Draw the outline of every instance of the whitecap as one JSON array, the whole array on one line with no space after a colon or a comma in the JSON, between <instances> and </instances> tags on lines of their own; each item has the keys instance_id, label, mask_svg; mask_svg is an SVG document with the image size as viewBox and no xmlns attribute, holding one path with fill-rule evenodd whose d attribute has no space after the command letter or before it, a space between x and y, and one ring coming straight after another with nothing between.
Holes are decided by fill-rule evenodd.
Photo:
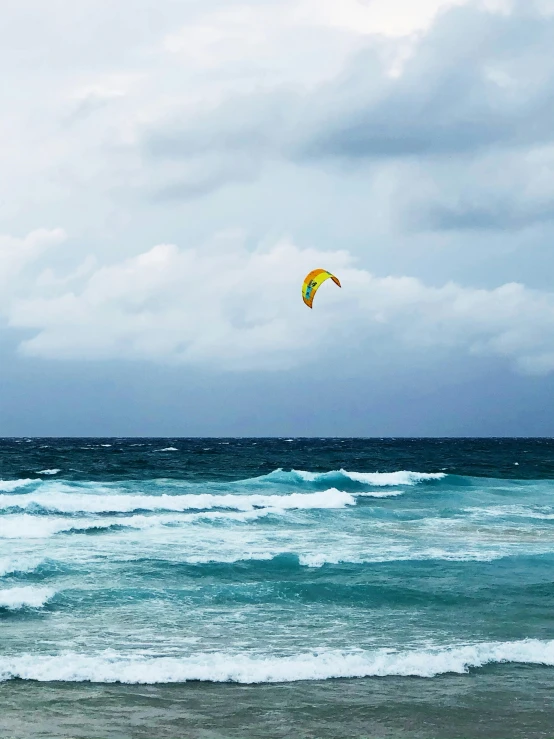
<instances>
[{"instance_id":1,"label":"whitecap","mask_svg":"<svg viewBox=\"0 0 554 739\"><path fill-rule=\"evenodd\" d=\"M408 471L401 471L390 473L368 473L348 472L341 469L340 473L353 481L376 486L403 485L414 485L418 483L426 481L441 480L447 476L443 473L424 473Z\"/></svg>"},{"instance_id":2,"label":"whitecap","mask_svg":"<svg viewBox=\"0 0 554 739\"><path fill-rule=\"evenodd\" d=\"M64 513L129 513L142 510L153 511L175 511L222 509L249 511L259 508L270 508L283 510L339 508L356 505L356 496L333 488L325 491L310 493L293 493L286 495L264 495L260 494L244 495L187 494L183 495L103 495L91 493L38 492L27 494L0 495L0 509L27 509L39 507L43 510ZM367 493L363 496L378 497L386 497L386 494L375 494ZM393 491L391 495L396 496L399 492Z\"/></svg>"},{"instance_id":3,"label":"whitecap","mask_svg":"<svg viewBox=\"0 0 554 739\"><path fill-rule=\"evenodd\" d=\"M153 530L165 527L177 527L196 522L211 521L247 522L271 515L283 515L286 511L276 508L265 508L257 510L240 512L234 511L207 511L179 515L173 514L146 515L138 514L127 517L103 517L98 519L53 517L48 519L31 516L27 514L6 516L1 519L0 539L46 539L57 535L78 534L94 531L103 532L122 529ZM215 556L210 554L199 559L195 558L182 560L194 563L201 561L211 562L220 561L231 561L224 555L219 554ZM248 553L241 553L232 557L232 561L237 561L250 558ZM272 551L267 558L271 559L275 555Z\"/></svg>"},{"instance_id":4,"label":"whitecap","mask_svg":"<svg viewBox=\"0 0 554 739\"><path fill-rule=\"evenodd\" d=\"M343 469L324 472L314 472L294 469L288 472L280 468L268 474L251 480L260 482L264 480L286 483L303 482L310 483L346 480L367 485L378 487L394 486L399 485L412 486L422 482L443 480L447 475L443 473L426 473L407 471L399 471L388 473L381 473L377 472L367 473L348 471Z\"/></svg>"},{"instance_id":5,"label":"whitecap","mask_svg":"<svg viewBox=\"0 0 554 739\"><path fill-rule=\"evenodd\" d=\"M169 656L154 657L140 654L124 654L111 650L95 654L71 652L55 655L20 654L0 657L0 680L18 679L44 681L145 684L182 683L191 681L251 684L264 683L279 683L335 679L397 676L429 678L444 674L463 674L474 668L479 668L489 664L509 663L554 666L554 640L544 641L531 639L509 642L487 642L409 650L382 649L372 650L337 650L323 649L283 656L222 652L202 652L181 657Z\"/></svg>"},{"instance_id":6,"label":"whitecap","mask_svg":"<svg viewBox=\"0 0 554 739\"><path fill-rule=\"evenodd\" d=\"M0 590L0 608L5 608L11 610L18 610L24 608L41 608L50 600L54 597L55 593L53 589L45 587L29 586L15 587L8 589Z\"/></svg>"},{"instance_id":7,"label":"whitecap","mask_svg":"<svg viewBox=\"0 0 554 739\"><path fill-rule=\"evenodd\" d=\"M27 478L26 479L10 480L0 480L0 491L6 492L10 492L19 488L28 486L34 483L40 482L40 480Z\"/></svg>"},{"instance_id":8,"label":"whitecap","mask_svg":"<svg viewBox=\"0 0 554 739\"><path fill-rule=\"evenodd\" d=\"M87 530L102 527L105 522L83 519L46 518L37 517L27 514L4 516L0 517L0 539L39 539L48 538L57 534L74 530Z\"/></svg>"},{"instance_id":9,"label":"whitecap","mask_svg":"<svg viewBox=\"0 0 554 739\"><path fill-rule=\"evenodd\" d=\"M42 559L38 558L34 558L26 559L22 557L0 557L0 577L18 573L28 573L33 571L42 563Z\"/></svg>"}]
</instances>

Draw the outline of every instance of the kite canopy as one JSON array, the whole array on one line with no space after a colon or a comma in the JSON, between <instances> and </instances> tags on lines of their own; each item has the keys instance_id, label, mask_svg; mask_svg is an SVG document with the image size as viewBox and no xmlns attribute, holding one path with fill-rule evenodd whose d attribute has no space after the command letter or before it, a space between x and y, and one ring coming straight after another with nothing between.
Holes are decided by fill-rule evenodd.
<instances>
[{"instance_id":1,"label":"kite canopy","mask_svg":"<svg viewBox=\"0 0 554 739\"><path fill-rule=\"evenodd\" d=\"M302 295L304 303L309 307L312 308L313 300L317 291L323 282L330 278L339 287L341 287L340 281L328 271L321 269L315 269L306 276L302 288Z\"/></svg>"}]
</instances>

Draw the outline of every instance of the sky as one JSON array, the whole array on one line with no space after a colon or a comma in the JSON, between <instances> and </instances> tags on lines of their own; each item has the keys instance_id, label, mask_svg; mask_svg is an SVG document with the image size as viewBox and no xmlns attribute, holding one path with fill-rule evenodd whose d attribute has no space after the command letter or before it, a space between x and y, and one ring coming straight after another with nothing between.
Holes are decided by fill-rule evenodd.
<instances>
[{"instance_id":1,"label":"sky","mask_svg":"<svg viewBox=\"0 0 554 739\"><path fill-rule=\"evenodd\" d=\"M6 5L0 30L0 62L8 73L0 94L0 436L469 436L554 435L554 54L554 0L118 0L21 0ZM328 269L339 277L343 288L325 282L309 311L299 297L303 278L313 268Z\"/></svg>"}]
</instances>

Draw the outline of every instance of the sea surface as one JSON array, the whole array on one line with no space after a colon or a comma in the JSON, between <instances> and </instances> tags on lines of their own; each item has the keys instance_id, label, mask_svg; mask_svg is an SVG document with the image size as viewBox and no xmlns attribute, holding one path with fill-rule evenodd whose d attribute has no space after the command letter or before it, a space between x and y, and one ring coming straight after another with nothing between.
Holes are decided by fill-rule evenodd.
<instances>
[{"instance_id":1,"label":"sea surface","mask_svg":"<svg viewBox=\"0 0 554 739\"><path fill-rule=\"evenodd\" d=\"M0 439L0 737L427 737L554 737L554 439L119 439L32 439Z\"/></svg>"}]
</instances>

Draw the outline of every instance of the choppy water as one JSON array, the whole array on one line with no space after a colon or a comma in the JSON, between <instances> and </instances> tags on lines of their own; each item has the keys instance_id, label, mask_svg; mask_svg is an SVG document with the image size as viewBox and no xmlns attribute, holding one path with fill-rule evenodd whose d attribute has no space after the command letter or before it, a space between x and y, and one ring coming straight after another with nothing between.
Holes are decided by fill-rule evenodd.
<instances>
[{"instance_id":1,"label":"choppy water","mask_svg":"<svg viewBox=\"0 0 554 739\"><path fill-rule=\"evenodd\" d=\"M237 684L244 686L241 700L252 708L269 689L286 713L294 712L305 736L359 736L396 730L393 719L417 677L428 706L420 717L415 707L401 720L404 736L546 736L554 724L554 709L547 703L534 704L554 670L554 440L138 439L35 439L0 441L0 698L4 703L5 735L140 736L177 736L211 729L214 736L289 736L278 719L272 727L248 718L218 726L216 717L237 709ZM53 689L61 702L79 690L110 703L117 694L121 717L136 699L136 684L153 700L171 701L158 724L117 727L117 716L105 725L71 723L77 709L72 699L55 721L45 708L43 728L25 719ZM476 679L505 698L517 689L523 717L526 705L545 720L533 726L516 713L509 726L483 724L484 707L472 723L466 710L458 728L446 719L465 692L474 690ZM214 714L204 705L201 719L181 719L184 699L209 695ZM450 695L443 725L430 721L445 695ZM312 690L311 705L322 705L313 715L295 704ZM344 714L323 720L330 695ZM377 695L385 695L391 714L380 720ZM355 697L358 715L342 706ZM283 702L287 684L296 689Z\"/></svg>"}]
</instances>

